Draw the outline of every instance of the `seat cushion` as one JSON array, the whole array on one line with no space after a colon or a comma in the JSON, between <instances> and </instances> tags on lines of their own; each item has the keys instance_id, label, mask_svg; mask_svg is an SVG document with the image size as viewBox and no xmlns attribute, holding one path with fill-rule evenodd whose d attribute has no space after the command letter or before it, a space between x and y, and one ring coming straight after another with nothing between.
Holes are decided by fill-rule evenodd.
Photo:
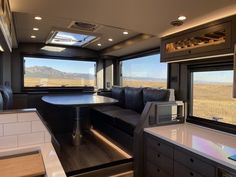
<instances>
[{"instance_id":1,"label":"seat cushion","mask_svg":"<svg viewBox=\"0 0 236 177\"><path fill-rule=\"evenodd\" d=\"M156 101L167 101L169 100L170 92L168 89L160 89L148 88L144 88L143 91L143 101L145 106L147 102Z\"/></svg>"},{"instance_id":2,"label":"seat cushion","mask_svg":"<svg viewBox=\"0 0 236 177\"><path fill-rule=\"evenodd\" d=\"M130 87L126 87L125 90L125 107L126 109L130 109L135 111L139 113L141 113L143 110L144 104L143 106L143 101L142 88L136 88Z\"/></svg>"},{"instance_id":3,"label":"seat cushion","mask_svg":"<svg viewBox=\"0 0 236 177\"><path fill-rule=\"evenodd\" d=\"M102 106L97 106L93 108L94 110L102 112L113 111L117 110L121 110L122 108L118 106L114 105L100 105Z\"/></svg>"},{"instance_id":4,"label":"seat cushion","mask_svg":"<svg viewBox=\"0 0 236 177\"><path fill-rule=\"evenodd\" d=\"M120 110L108 111L103 114L105 114L111 117L115 118L114 126L123 131L127 133L132 136L135 128L140 119L140 117L141 115L134 111L126 109L122 109L124 110Z\"/></svg>"},{"instance_id":5,"label":"seat cushion","mask_svg":"<svg viewBox=\"0 0 236 177\"><path fill-rule=\"evenodd\" d=\"M122 106L120 107L124 107L125 100L124 95L124 88L119 86L114 86L113 85L111 94L112 98L119 100L118 101L117 105Z\"/></svg>"},{"instance_id":6,"label":"seat cushion","mask_svg":"<svg viewBox=\"0 0 236 177\"><path fill-rule=\"evenodd\" d=\"M95 119L96 119L95 122L96 120L105 122L113 125L115 121L115 116L112 115L114 114L110 114L114 111L122 112L123 109L124 111L124 109L118 106L114 105L103 105L101 106L97 106L92 109L93 115L92 115L94 120Z\"/></svg>"}]
</instances>

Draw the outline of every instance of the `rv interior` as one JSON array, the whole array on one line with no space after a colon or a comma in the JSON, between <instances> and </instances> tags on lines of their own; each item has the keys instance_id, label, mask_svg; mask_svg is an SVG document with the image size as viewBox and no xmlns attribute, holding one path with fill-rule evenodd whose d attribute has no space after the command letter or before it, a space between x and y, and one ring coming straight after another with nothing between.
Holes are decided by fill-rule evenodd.
<instances>
[{"instance_id":1,"label":"rv interior","mask_svg":"<svg viewBox=\"0 0 236 177\"><path fill-rule=\"evenodd\" d=\"M171 177L236 177L236 36L236 0L174 0L170 1L154 0L129 0L123 1L93 0L0 0L0 177Z\"/></svg>"}]
</instances>

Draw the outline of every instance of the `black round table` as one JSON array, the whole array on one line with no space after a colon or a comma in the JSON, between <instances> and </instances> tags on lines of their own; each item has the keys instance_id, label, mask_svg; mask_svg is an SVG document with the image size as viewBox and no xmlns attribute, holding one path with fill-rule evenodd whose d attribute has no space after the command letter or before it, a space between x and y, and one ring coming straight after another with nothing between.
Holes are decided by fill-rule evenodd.
<instances>
[{"instance_id":1,"label":"black round table","mask_svg":"<svg viewBox=\"0 0 236 177\"><path fill-rule=\"evenodd\" d=\"M88 107L102 105L114 104L118 102L116 99L111 98L97 95L93 94L73 94L67 95L57 95L43 96L42 99L44 102L57 106L63 106L63 107L67 106L71 107L75 107L76 112L76 116L75 118L73 132L72 134L73 144L77 146L78 145L80 144L81 133L80 126L80 108L83 107Z\"/></svg>"}]
</instances>

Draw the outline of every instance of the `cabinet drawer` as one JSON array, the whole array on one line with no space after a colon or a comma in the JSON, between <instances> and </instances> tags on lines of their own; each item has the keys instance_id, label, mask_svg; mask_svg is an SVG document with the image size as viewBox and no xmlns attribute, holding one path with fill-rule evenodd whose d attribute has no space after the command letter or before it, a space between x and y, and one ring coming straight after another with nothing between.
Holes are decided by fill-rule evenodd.
<instances>
[{"instance_id":1,"label":"cabinet drawer","mask_svg":"<svg viewBox=\"0 0 236 177\"><path fill-rule=\"evenodd\" d=\"M149 149L154 149L152 150L160 153L172 159L173 159L173 154L174 152L173 147L172 147L166 143L162 140L161 139L149 136L147 136L146 139L146 147L151 148Z\"/></svg>"},{"instance_id":2,"label":"cabinet drawer","mask_svg":"<svg viewBox=\"0 0 236 177\"><path fill-rule=\"evenodd\" d=\"M189 168L193 170L198 172L207 177L215 177L215 168L211 165L197 158L192 154L184 152L179 150L176 150L174 151L175 161L179 162Z\"/></svg>"},{"instance_id":3,"label":"cabinet drawer","mask_svg":"<svg viewBox=\"0 0 236 177\"><path fill-rule=\"evenodd\" d=\"M158 152L151 149L147 149L146 154L146 155L147 160L146 158L145 160L150 162L156 166L157 166L162 170L166 172L167 174L172 175L173 173L173 159L171 159L164 155Z\"/></svg>"},{"instance_id":4,"label":"cabinet drawer","mask_svg":"<svg viewBox=\"0 0 236 177\"><path fill-rule=\"evenodd\" d=\"M203 176L196 172L184 166L177 162L175 162L174 165L174 177L209 177L207 176Z\"/></svg>"},{"instance_id":5,"label":"cabinet drawer","mask_svg":"<svg viewBox=\"0 0 236 177\"><path fill-rule=\"evenodd\" d=\"M170 175L166 174L163 170L158 167L157 167L153 164L149 162L146 162L146 166L145 175L143 176L148 177L172 177L172 175Z\"/></svg>"}]
</instances>

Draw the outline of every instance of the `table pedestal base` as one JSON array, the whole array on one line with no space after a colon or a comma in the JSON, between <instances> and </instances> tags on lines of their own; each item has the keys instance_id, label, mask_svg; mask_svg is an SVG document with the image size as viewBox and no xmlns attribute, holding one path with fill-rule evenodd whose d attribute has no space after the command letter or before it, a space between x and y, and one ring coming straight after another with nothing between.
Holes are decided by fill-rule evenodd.
<instances>
[{"instance_id":1,"label":"table pedestal base","mask_svg":"<svg viewBox=\"0 0 236 177\"><path fill-rule=\"evenodd\" d=\"M80 124L80 107L76 107L75 110L76 108L76 116L74 120L73 130L72 137L72 144L75 146L79 146L81 141L81 137Z\"/></svg>"}]
</instances>

